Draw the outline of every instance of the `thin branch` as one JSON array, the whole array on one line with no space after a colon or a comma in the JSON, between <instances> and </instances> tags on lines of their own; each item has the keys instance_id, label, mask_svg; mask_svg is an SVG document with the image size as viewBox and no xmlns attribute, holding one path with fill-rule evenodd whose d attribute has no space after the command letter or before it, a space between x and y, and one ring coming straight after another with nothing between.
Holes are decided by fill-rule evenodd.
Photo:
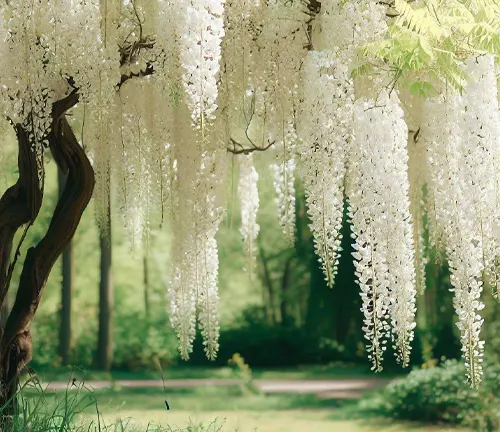
<instances>
[{"instance_id":1,"label":"thin branch","mask_svg":"<svg viewBox=\"0 0 500 432\"><path fill-rule=\"evenodd\" d=\"M364 112L377 108L382 108L386 106L384 105L380 105L374 104L374 105L364 109Z\"/></svg>"},{"instance_id":2,"label":"thin branch","mask_svg":"<svg viewBox=\"0 0 500 432\"><path fill-rule=\"evenodd\" d=\"M152 49L155 44L155 40L148 36L146 38L133 42L128 45L119 47L120 55L120 64L121 66L132 63L139 54L142 49Z\"/></svg>"},{"instance_id":3,"label":"thin branch","mask_svg":"<svg viewBox=\"0 0 500 432\"><path fill-rule=\"evenodd\" d=\"M149 76L154 74L154 66L150 63L148 63L145 70L137 73L131 73L127 75L122 75L120 81L117 85L118 90L128 81L133 78Z\"/></svg>"},{"instance_id":4,"label":"thin branch","mask_svg":"<svg viewBox=\"0 0 500 432\"><path fill-rule=\"evenodd\" d=\"M234 138L230 138L230 141L233 146L231 149L231 147L227 147L227 151L233 154L243 154L247 155L253 152L258 151L260 152L268 150L271 146L275 144L275 141L270 141L267 145L260 147L261 146L252 145L252 147L246 147L241 144L233 139ZM239 146L239 149L235 148Z\"/></svg>"},{"instance_id":5,"label":"thin branch","mask_svg":"<svg viewBox=\"0 0 500 432\"><path fill-rule=\"evenodd\" d=\"M413 136L414 141L415 145L418 141L420 135L421 129L421 127L418 127L417 131L415 132Z\"/></svg>"},{"instance_id":6,"label":"thin branch","mask_svg":"<svg viewBox=\"0 0 500 432\"><path fill-rule=\"evenodd\" d=\"M67 111L73 107L78 103L79 99L78 89L74 88L70 94L63 98L57 101L53 105L52 113L54 122L57 122Z\"/></svg>"},{"instance_id":7,"label":"thin branch","mask_svg":"<svg viewBox=\"0 0 500 432\"><path fill-rule=\"evenodd\" d=\"M143 29L142 25L143 23L140 17L139 16L135 1L136 0L133 0L131 1L135 16L136 16L138 25L139 27L140 34L139 35L139 39L142 40L143 33Z\"/></svg>"}]
</instances>

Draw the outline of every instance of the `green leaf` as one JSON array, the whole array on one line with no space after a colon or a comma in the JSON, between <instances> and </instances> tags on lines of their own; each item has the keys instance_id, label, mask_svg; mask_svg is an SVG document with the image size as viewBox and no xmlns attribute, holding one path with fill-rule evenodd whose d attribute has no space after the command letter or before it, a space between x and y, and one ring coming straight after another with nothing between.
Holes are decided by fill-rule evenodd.
<instances>
[{"instance_id":1,"label":"green leaf","mask_svg":"<svg viewBox=\"0 0 500 432\"><path fill-rule=\"evenodd\" d=\"M428 40L424 37L420 36L419 39L419 44L421 49L429 58L431 60L434 58L434 54L433 49L431 45Z\"/></svg>"},{"instance_id":2,"label":"green leaf","mask_svg":"<svg viewBox=\"0 0 500 432\"><path fill-rule=\"evenodd\" d=\"M373 71L373 67L372 65L368 63L364 63L357 66L352 70L351 74L352 78L355 78L360 76L367 75Z\"/></svg>"},{"instance_id":3,"label":"green leaf","mask_svg":"<svg viewBox=\"0 0 500 432\"><path fill-rule=\"evenodd\" d=\"M436 94L436 91L432 84L428 82L424 81L418 81L416 82L415 82L411 85L410 90L411 94L417 96L426 97L426 98Z\"/></svg>"}]
</instances>

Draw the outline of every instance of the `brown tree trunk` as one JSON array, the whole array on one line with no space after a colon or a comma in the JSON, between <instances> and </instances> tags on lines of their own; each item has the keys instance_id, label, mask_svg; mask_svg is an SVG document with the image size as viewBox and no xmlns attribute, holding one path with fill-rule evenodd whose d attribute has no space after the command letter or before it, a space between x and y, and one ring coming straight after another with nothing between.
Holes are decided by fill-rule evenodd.
<instances>
[{"instance_id":1,"label":"brown tree trunk","mask_svg":"<svg viewBox=\"0 0 500 432\"><path fill-rule=\"evenodd\" d=\"M259 241L259 252L260 262L262 266L262 278L265 289L267 289L267 301L264 302L265 306L267 320L270 324L277 325L277 320L275 308L274 289L270 271L268 263L268 259L262 246Z\"/></svg>"},{"instance_id":2,"label":"brown tree trunk","mask_svg":"<svg viewBox=\"0 0 500 432\"><path fill-rule=\"evenodd\" d=\"M145 314L147 324L149 327L150 319L150 294L149 271L148 254L145 250L143 257L143 274L144 292Z\"/></svg>"},{"instance_id":3,"label":"brown tree trunk","mask_svg":"<svg viewBox=\"0 0 500 432\"><path fill-rule=\"evenodd\" d=\"M281 287L280 306L281 321L281 325L286 327L292 324L292 320L289 314L288 307L288 302L290 278L291 265L294 257L292 256L286 260L283 275Z\"/></svg>"},{"instance_id":4,"label":"brown tree trunk","mask_svg":"<svg viewBox=\"0 0 500 432\"><path fill-rule=\"evenodd\" d=\"M3 409L3 416L12 413L13 405L12 401L16 393L18 373L32 358L32 346L30 326L37 309L50 272L59 257L70 242L76 230L82 215L91 198L94 185L94 174L89 161L64 116L65 111L73 106L78 100L76 93L72 94L54 105L52 130L48 137L51 151L57 165L67 176L66 186L53 214L51 222L44 238L35 246L28 249L19 282L19 286L14 304L8 318L0 343L0 405ZM16 128L19 146L19 181L4 194L0 201L0 301L4 299L8 290L12 266L7 248L11 249L13 236L19 227L24 224L31 224L38 214L43 196L43 192L38 181L36 158L32 151L26 131L18 124Z\"/></svg>"},{"instance_id":5,"label":"brown tree trunk","mask_svg":"<svg viewBox=\"0 0 500 432\"><path fill-rule=\"evenodd\" d=\"M0 199L0 304L5 299L10 283L12 272L11 255L14 237L19 228L24 225L29 225L33 223L37 216L41 207L43 194L38 179L36 155L32 151L26 132L21 126L15 126L18 143L18 161L19 177L17 183L8 189Z\"/></svg>"},{"instance_id":6,"label":"brown tree trunk","mask_svg":"<svg viewBox=\"0 0 500 432\"><path fill-rule=\"evenodd\" d=\"M4 314L4 307L12 276L13 267L18 257L19 250L17 248L13 258L12 255L14 235L24 225L26 230L35 220L41 207L43 193L38 177L38 166L36 156L32 149L26 131L19 125L15 125L18 144L18 161L19 177L17 182L5 192L0 201L0 300ZM12 368L9 368L10 364L15 363L15 356L11 355L10 351L15 349L14 338L7 334L8 319L3 315L0 342L0 413L1 417L12 412L12 404L7 403L12 400L15 390L15 383L17 383L17 374L12 373ZM5 422L0 418L0 428L4 429ZM12 366L17 370L17 365Z\"/></svg>"},{"instance_id":7,"label":"brown tree trunk","mask_svg":"<svg viewBox=\"0 0 500 432\"><path fill-rule=\"evenodd\" d=\"M113 360L113 316L114 296L112 278L112 248L110 199L108 201L107 233L100 233L100 249L101 253L100 264L99 306L99 325L98 336L97 367L101 370L110 370Z\"/></svg>"},{"instance_id":8,"label":"brown tree trunk","mask_svg":"<svg viewBox=\"0 0 500 432\"><path fill-rule=\"evenodd\" d=\"M59 335L59 354L63 365L68 365L70 360L71 340L72 335L71 324L71 305L72 295L73 273L73 258L72 243L70 242L62 254L62 271L61 294L60 328ZM66 182L66 177L62 171L58 169L58 180L60 197L62 196Z\"/></svg>"},{"instance_id":9,"label":"brown tree trunk","mask_svg":"<svg viewBox=\"0 0 500 432\"><path fill-rule=\"evenodd\" d=\"M0 325L2 333L5 327L7 320L9 312L9 301L8 296L6 296L1 307L0 312Z\"/></svg>"}]
</instances>

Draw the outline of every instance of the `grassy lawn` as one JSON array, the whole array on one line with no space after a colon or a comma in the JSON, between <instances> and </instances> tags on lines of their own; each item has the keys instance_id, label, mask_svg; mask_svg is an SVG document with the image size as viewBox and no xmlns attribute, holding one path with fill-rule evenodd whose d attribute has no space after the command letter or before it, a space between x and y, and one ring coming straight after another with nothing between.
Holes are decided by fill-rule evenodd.
<instances>
[{"instance_id":1,"label":"grassy lawn","mask_svg":"<svg viewBox=\"0 0 500 432\"><path fill-rule=\"evenodd\" d=\"M95 418L96 402L100 413L107 423L111 423L118 419L133 419L133 424L146 428L148 424L170 425L173 431L191 424L210 423L217 419L219 425L223 425L223 429L213 426L208 432L297 432L301 431L320 432L408 432L413 431L434 432L441 431L466 432L461 429L395 422L373 418L368 418L358 409L355 401L329 400L322 400L313 395L271 395L253 394L236 387L214 387L194 389L168 389L166 393L161 389L108 389L91 392L45 392L43 405L49 409L57 403L69 399L71 403L89 404L84 413L90 419ZM27 395L34 400L40 395L28 390ZM167 399L170 409L166 410L165 401Z\"/></svg>"},{"instance_id":2,"label":"grassy lawn","mask_svg":"<svg viewBox=\"0 0 500 432\"><path fill-rule=\"evenodd\" d=\"M289 411L265 411L261 412L251 411L219 411L194 413L189 411L169 412L152 410L147 412L131 410L126 415L139 420L134 423L146 427L149 421L159 424L169 424L173 429L184 428L190 425L197 425L201 422L207 425L218 419L218 424L223 424L222 432L302 432L306 431L315 432L414 432L418 431L425 432L471 432L464 429L451 428L439 426L426 426L417 424L397 423L385 420L372 419L368 420L338 420L329 418L328 412L323 410L317 411L293 410Z\"/></svg>"},{"instance_id":3,"label":"grassy lawn","mask_svg":"<svg viewBox=\"0 0 500 432\"><path fill-rule=\"evenodd\" d=\"M261 411L275 410L318 409L333 409L346 406L343 401L334 399L319 399L314 395L287 394L283 395L273 394L274 395L255 394L243 392L239 387L214 387L191 389L169 389L165 392L161 389L133 389L111 390L99 390L94 393L102 411L133 410L165 410L165 400L167 400L171 412L181 411L200 412L223 411ZM351 401L346 405L352 405Z\"/></svg>"}]
</instances>

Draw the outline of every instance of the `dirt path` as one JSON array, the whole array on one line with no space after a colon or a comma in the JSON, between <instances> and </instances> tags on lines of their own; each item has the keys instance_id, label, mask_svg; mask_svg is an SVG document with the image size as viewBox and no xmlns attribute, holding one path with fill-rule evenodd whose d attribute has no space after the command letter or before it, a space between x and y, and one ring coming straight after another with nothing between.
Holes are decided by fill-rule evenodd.
<instances>
[{"instance_id":1,"label":"dirt path","mask_svg":"<svg viewBox=\"0 0 500 432\"><path fill-rule=\"evenodd\" d=\"M314 380L255 380L254 383L263 393L276 393L315 394L323 398L360 398L364 392L373 389L380 388L386 385L389 381L384 379L370 378L365 379ZM242 381L235 379L169 379L164 382L160 380L127 380L105 381L88 381L84 384L94 389L102 389L115 387L130 388L194 388L220 386L232 386L239 385ZM51 382L46 384L47 390L62 390L68 387L68 382Z\"/></svg>"}]
</instances>

